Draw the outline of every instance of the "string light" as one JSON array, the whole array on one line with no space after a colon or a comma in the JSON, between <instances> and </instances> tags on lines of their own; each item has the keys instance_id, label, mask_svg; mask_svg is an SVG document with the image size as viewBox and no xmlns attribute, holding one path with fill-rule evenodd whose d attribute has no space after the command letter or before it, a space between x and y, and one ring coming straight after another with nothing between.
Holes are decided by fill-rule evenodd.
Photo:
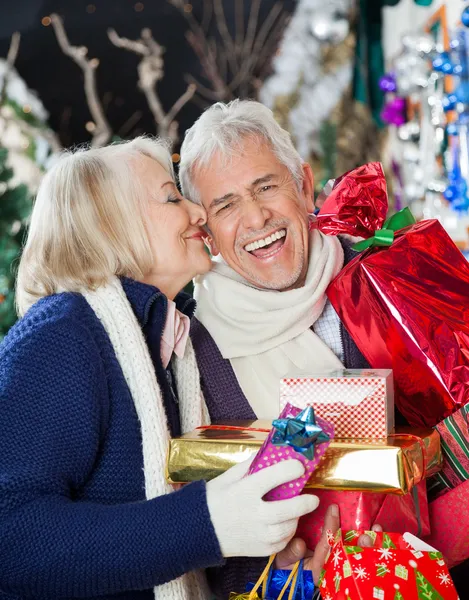
<instances>
[{"instance_id":1,"label":"string light","mask_svg":"<svg viewBox=\"0 0 469 600\"><path fill-rule=\"evenodd\" d=\"M49 26L51 23L51 18L48 16L46 16L41 19L42 26Z\"/></svg>"},{"instance_id":2,"label":"string light","mask_svg":"<svg viewBox=\"0 0 469 600\"><path fill-rule=\"evenodd\" d=\"M189 13L191 13L193 9L193 7L192 5L188 3L189 4L185 4L183 8L184 12Z\"/></svg>"},{"instance_id":3,"label":"string light","mask_svg":"<svg viewBox=\"0 0 469 600\"><path fill-rule=\"evenodd\" d=\"M26 104L26 105L23 106L23 112L27 114L31 113L32 109L31 106Z\"/></svg>"},{"instance_id":4,"label":"string light","mask_svg":"<svg viewBox=\"0 0 469 600\"><path fill-rule=\"evenodd\" d=\"M135 11L138 12L142 12L144 9L144 4L141 2L137 2L134 6Z\"/></svg>"},{"instance_id":5,"label":"string light","mask_svg":"<svg viewBox=\"0 0 469 600\"><path fill-rule=\"evenodd\" d=\"M90 121L86 123L85 127L87 131L91 133L95 131L96 127L96 125L94 122Z\"/></svg>"},{"instance_id":6,"label":"string light","mask_svg":"<svg viewBox=\"0 0 469 600\"><path fill-rule=\"evenodd\" d=\"M94 13L96 10L96 6L93 4L88 4L86 8L87 13L90 14Z\"/></svg>"},{"instance_id":7,"label":"string light","mask_svg":"<svg viewBox=\"0 0 469 600\"><path fill-rule=\"evenodd\" d=\"M174 163L178 163L180 160L180 154L176 153L175 153L171 156L173 164Z\"/></svg>"}]
</instances>

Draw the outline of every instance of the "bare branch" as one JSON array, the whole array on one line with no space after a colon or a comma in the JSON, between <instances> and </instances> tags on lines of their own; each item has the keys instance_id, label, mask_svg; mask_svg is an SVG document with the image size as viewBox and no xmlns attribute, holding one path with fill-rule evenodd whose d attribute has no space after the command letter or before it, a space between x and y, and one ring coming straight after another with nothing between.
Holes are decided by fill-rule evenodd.
<instances>
[{"instance_id":1,"label":"bare branch","mask_svg":"<svg viewBox=\"0 0 469 600\"><path fill-rule=\"evenodd\" d=\"M210 23L212 15L213 9L212 1L210 0L204 0L203 17L201 23L201 27L206 34L207 34Z\"/></svg>"},{"instance_id":2,"label":"bare branch","mask_svg":"<svg viewBox=\"0 0 469 600\"><path fill-rule=\"evenodd\" d=\"M244 36L244 0L235 0L235 41L237 55L241 53Z\"/></svg>"},{"instance_id":3,"label":"bare branch","mask_svg":"<svg viewBox=\"0 0 469 600\"><path fill-rule=\"evenodd\" d=\"M242 51L242 57L245 58L249 56L253 45L257 29L258 19L261 0L252 0L250 12L248 20L247 29Z\"/></svg>"},{"instance_id":4,"label":"bare branch","mask_svg":"<svg viewBox=\"0 0 469 600\"><path fill-rule=\"evenodd\" d=\"M262 80L265 78L267 72L271 65L274 54L272 51L273 48L278 48L280 44L287 26L290 20L290 15L284 12L279 18L269 37L269 44L267 45L260 51L258 59L257 71L258 78Z\"/></svg>"},{"instance_id":5,"label":"bare branch","mask_svg":"<svg viewBox=\"0 0 469 600\"><path fill-rule=\"evenodd\" d=\"M191 31L187 31L186 37L200 61L203 69L208 80L212 83L214 90L217 95L218 100L223 100L232 95L227 88L218 71L216 61L206 43L204 39L197 36Z\"/></svg>"},{"instance_id":6,"label":"bare branch","mask_svg":"<svg viewBox=\"0 0 469 600\"><path fill-rule=\"evenodd\" d=\"M249 57L243 62L239 71L236 76L229 85L230 90L234 90L245 80L249 80L256 68L258 62L260 50L263 48L265 41L272 27L282 11L282 7L280 2L277 2L272 8L259 31L254 43L253 49ZM272 45L268 44L269 49L272 51Z\"/></svg>"},{"instance_id":7,"label":"bare branch","mask_svg":"<svg viewBox=\"0 0 469 600\"><path fill-rule=\"evenodd\" d=\"M98 96L96 81L96 70L99 65L99 59L87 59L87 48L72 46L69 41L61 18L56 14L51 14L51 20L58 43L63 53L71 58L82 69L84 76L84 86L87 103L89 110L96 127L93 133L91 145L94 147L99 147L105 145L111 137L112 131L110 126L106 118Z\"/></svg>"},{"instance_id":8,"label":"bare branch","mask_svg":"<svg viewBox=\"0 0 469 600\"><path fill-rule=\"evenodd\" d=\"M178 124L174 119L181 109L192 97L196 90L196 84L190 84L185 92L175 103L168 113L165 112L156 89L157 83L162 79L164 72L164 64L162 56L165 49L154 40L150 29L146 28L141 33L141 40L131 40L121 37L113 30L108 31L109 38L114 45L132 52L142 57L138 66L139 86L145 95L146 99L155 121L157 132L161 137L170 139L173 144L178 138Z\"/></svg>"},{"instance_id":9,"label":"bare branch","mask_svg":"<svg viewBox=\"0 0 469 600\"><path fill-rule=\"evenodd\" d=\"M222 0L213 0L214 4L214 8L218 30L226 50L227 58L233 73L236 73L237 69L236 54L236 50L235 45L228 28L225 16L223 2Z\"/></svg>"},{"instance_id":10,"label":"bare branch","mask_svg":"<svg viewBox=\"0 0 469 600\"><path fill-rule=\"evenodd\" d=\"M120 37L114 29L110 28L107 32L110 40L116 47L125 49L144 56L149 54L149 50L146 45L146 44L138 40L136 41L130 40L126 38Z\"/></svg>"},{"instance_id":11,"label":"bare branch","mask_svg":"<svg viewBox=\"0 0 469 600\"><path fill-rule=\"evenodd\" d=\"M196 91L197 87L195 84L189 84L189 85L186 91L174 104L166 116L166 120L171 123L186 103L190 101Z\"/></svg>"},{"instance_id":12,"label":"bare branch","mask_svg":"<svg viewBox=\"0 0 469 600\"><path fill-rule=\"evenodd\" d=\"M203 85L190 74L185 74L185 80L190 83L196 85L197 90L200 94L205 96L208 99L214 102L221 100L217 93Z\"/></svg>"},{"instance_id":13,"label":"bare branch","mask_svg":"<svg viewBox=\"0 0 469 600\"><path fill-rule=\"evenodd\" d=\"M15 64L19 49L21 39L21 35L19 31L15 31L12 36L8 53L6 61L9 68L12 68Z\"/></svg>"},{"instance_id":14,"label":"bare branch","mask_svg":"<svg viewBox=\"0 0 469 600\"><path fill-rule=\"evenodd\" d=\"M117 133L118 136L123 137L138 123L142 116L142 111L136 111L129 117L121 127Z\"/></svg>"},{"instance_id":15,"label":"bare branch","mask_svg":"<svg viewBox=\"0 0 469 600\"><path fill-rule=\"evenodd\" d=\"M6 91L10 75L15 63L18 54L21 37L21 35L18 31L13 33L10 44L9 50L7 56L4 76L0 90L0 106L3 105L6 99Z\"/></svg>"}]
</instances>

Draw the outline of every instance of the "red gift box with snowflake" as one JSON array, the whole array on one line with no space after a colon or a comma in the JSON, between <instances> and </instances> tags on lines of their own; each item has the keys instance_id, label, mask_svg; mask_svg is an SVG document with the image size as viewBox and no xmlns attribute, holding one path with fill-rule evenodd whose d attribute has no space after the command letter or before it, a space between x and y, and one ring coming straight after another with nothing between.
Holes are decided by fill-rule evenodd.
<instances>
[{"instance_id":1,"label":"red gift box with snowflake","mask_svg":"<svg viewBox=\"0 0 469 600\"><path fill-rule=\"evenodd\" d=\"M352 531L342 533L340 530L331 543L331 549L319 582L319 587L323 600L458 600L458 596L447 567L440 552L434 551L424 551L406 541L401 534L391 533ZM362 548L357 545L360 533L367 533L373 539L373 547Z\"/></svg>"},{"instance_id":2,"label":"red gift box with snowflake","mask_svg":"<svg viewBox=\"0 0 469 600\"><path fill-rule=\"evenodd\" d=\"M280 382L280 410L289 403L302 409L309 405L313 406L316 415L334 424L335 438L384 438L394 430L394 404L392 371L388 369L379 370L365 369L340 369L322 372L298 374L282 378Z\"/></svg>"}]
</instances>

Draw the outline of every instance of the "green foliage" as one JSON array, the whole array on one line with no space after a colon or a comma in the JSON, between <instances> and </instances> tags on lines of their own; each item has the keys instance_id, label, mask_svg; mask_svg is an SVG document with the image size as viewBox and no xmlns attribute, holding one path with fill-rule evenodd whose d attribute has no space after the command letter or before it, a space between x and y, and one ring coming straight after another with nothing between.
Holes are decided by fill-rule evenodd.
<instances>
[{"instance_id":1,"label":"green foliage","mask_svg":"<svg viewBox=\"0 0 469 600\"><path fill-rule=\"evenodd\" d=\"M0 340L4 336L16 320L16 313L14 303L14 289L16 272L26 227L26 222L31 210L31 197L27 187L23 184L11 188L11 180L13 176L13 171L7 165L8 150L0 147Z\"/></svg>"}]
</instances>

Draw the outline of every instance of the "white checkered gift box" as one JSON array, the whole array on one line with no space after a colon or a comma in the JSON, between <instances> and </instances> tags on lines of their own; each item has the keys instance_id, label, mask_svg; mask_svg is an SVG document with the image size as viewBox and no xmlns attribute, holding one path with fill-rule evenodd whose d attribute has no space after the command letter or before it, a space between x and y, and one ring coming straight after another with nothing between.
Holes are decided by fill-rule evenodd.
<instances>
[{"instance_id":1,"label":"white checkered gift box","mask_svg":"<svg viewBox=\"0 0 469 600\"><path fill-rule=\"evenodd\" d=\"M312 404L317 415L333 423L335 430L335 437L371 438L378 437L385 437L394 430L393 378L391 370L345 369L339 370L297 375L283 378L280 383L280 412L287 402L301 409Z\"/></svg>"}]
</instances>

